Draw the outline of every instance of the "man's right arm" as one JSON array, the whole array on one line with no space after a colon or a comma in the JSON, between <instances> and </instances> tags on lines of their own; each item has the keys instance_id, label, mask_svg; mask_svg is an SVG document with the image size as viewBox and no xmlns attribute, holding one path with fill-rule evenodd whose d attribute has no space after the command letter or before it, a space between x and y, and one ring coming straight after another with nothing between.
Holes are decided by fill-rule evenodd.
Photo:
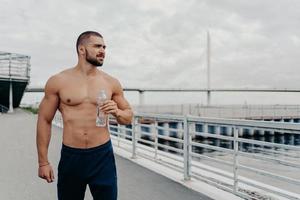
<instances>
[{"instance_id":1,"label":"man's right arm","mask_svg":"<svg viewBox=\"0 0 300 200\"><path fill-rule=\"evenodd\" d=\"M37 126L37 132L36 139L38 155L39 173L40 177L47 180L48 182L52 182L54 177L53 175L53 171L48 160L48 147L50 142L51 134L51 127L52 121L58 107L59 102L57 78L54 76L47 81L45 88L45 95L43 99L40 104L39 108Z\"/></svg>"}]
</instances>

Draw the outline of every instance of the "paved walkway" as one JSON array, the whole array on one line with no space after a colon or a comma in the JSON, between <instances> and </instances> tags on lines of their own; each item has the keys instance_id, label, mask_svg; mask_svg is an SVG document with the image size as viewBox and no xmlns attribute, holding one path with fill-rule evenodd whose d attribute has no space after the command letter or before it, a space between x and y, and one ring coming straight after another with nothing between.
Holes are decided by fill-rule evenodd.
<instances>
[{"instance_id":1,"label":"paved walkway","mask_svg":"<svg viewBox=\"0 0 300 200\"><path fill-rule=\"evenodd\" d=\"M56 182L49 184L37 177L37 159L35 139L36 121L36 116L21 110L15 110L14 114L0 114L0 156L1 160L0 169L0 199L15 200L52 200L56 199ZM206 200L210 200L210 198L189 189L179 184L138 165L130 161L116 155L117 168L118 174L119 200ZM49 149L49 159L54 167L55 173L57 175L57 166L59 158L59 154L61 146L61 136L62 132L60 128L53 127L51 143ZM92 198L88 189L86 195L86 200L91 200Z\"/></svg>"}]
</instances>

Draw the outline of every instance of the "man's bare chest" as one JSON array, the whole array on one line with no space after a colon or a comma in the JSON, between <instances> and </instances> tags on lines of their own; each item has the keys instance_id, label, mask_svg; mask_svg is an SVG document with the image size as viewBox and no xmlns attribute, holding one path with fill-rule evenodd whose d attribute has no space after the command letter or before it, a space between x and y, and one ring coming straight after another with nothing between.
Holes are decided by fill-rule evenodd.
<instances>
[{"instance_id":1,"label":"man's bare chest","mask_svg":"<svg viewBox=\"0 0 300 200\"><path fill-rule=\"evenodd\" d=\"M79 80L73 79L75 80L70 80L66 81L64 85L60 88L59 93L60 101L65 104L72 106L80 105L81 104L86 103L97 104L97 96L99 95L100 91L104 89L106 92L108 99L111 99L112 94L112 90L111 86L107 81L101 80Z\"/></svg>"}]
</instances>

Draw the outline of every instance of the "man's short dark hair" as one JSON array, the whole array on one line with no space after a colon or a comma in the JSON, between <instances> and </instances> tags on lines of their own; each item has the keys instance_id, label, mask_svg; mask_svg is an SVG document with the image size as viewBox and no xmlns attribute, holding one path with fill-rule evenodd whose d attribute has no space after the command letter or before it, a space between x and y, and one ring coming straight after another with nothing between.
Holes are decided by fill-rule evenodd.
<instances>
[{"instance_id":1,"label":"man's short dark hair","mask_svg":"<svg viewBox=\"0 0 300 200\"><path fill-rule=\"evenodd\" d=\"M79 53L78 48L80 44L83 44L89 37L94 36L100 37L103 38L101 34L97 32L93 31L86 31L82 33L81 33L77 39L76 46L76 50L78 55Z\"/></svg>"}]
</instances>

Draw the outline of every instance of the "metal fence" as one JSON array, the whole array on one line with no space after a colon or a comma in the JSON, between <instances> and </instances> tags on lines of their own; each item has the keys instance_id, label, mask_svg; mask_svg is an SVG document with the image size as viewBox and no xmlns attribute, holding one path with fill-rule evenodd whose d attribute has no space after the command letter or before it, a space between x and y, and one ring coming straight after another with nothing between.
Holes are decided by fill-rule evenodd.
<instances>
[{"instance_id":1,"label":"metal fence","mask_svg":"<svg viewBox=\"0 0 300 200\"><path fill-rule=\"evenodd\" d=\"M283 144L240 137L241 133L246 130L256 130L268 132L273 134L288 135L299 138L300 134L300 125L296 123L273 122L244 120L238 120L211 118L205 118L190 116L183 116L152 114L135 114L133 123L129 126L125 126L117 125L113 118L111 119L110 128L112 139L116 140L119 147L131 152L133 159L140 156L155 161L172 169L181 172L185 180L196 179L203 181L222 189L248 199L300 199L300 195L299 191L300 185L300 147L295 145ZM62 126L62 119L57 115L54 120L56 124ZM178 125L175 128L165 127L164 123L174 123ZM225 127L232 133L224 135L221 129ZM212 140L217 140L222 144L226 143L230 145L218 145ZM202 125L201 130L196 128L195 125ZM250 148L244 148L246 143ZM290 170L292 173L285 173ZM213 126L215 131L211 131Z\"/></svg>"},{"instance_id":2,"label":"metal fence","mask_svg":"<svg viewBox=\"0 0 300 200\"><path fill-rule=\"evenodd\" d=\"M6 107L0 104L0 113L7 113L9 109Z\"/></svg>"},{"instance_id":3,"label":"metal fence","mask_svg":"<svg viewBox=\"0 0 300 200\"><path fill-rule=\"evenodd\" d=\"M164 114L166 113L174 115L189 115L207 117L227 118L252 119L273 119L296 118L300 118L300 105L211 105L209 106L201 104L180 104L178 105L140 105L134 106L134 110L135 110L141 113L151 113Z\"/></svg>"}]
</instances>

